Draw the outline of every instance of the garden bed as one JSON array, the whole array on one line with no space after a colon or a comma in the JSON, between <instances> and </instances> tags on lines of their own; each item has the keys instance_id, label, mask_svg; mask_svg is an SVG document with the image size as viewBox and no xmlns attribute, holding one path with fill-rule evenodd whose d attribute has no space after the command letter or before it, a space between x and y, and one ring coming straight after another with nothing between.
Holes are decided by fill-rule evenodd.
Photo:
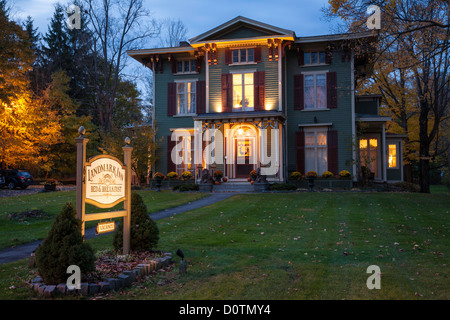
<instances>
[{"instance_id":1,"label":"garden bed","mask_svg":"<svg viewBox=\"0 0 450 320\"><path fill-rule=\"evenodd\" d=\"M132 253L128 255L118 255L110 250L98 253L95 271L83 276L79 289L70 289L65 282L57 285L48 285L43 282L42 278L38 276L29 282L29 286L40 295L46 298L53 298L58 296L75 295L85 296L90 295L94 295L111 291L118 291L124 288L130 287L133 283L139 281L161 269L170 267L172 263L172 257L171 253L156 251L150 252Z\"/></svg>"}]
</instances>

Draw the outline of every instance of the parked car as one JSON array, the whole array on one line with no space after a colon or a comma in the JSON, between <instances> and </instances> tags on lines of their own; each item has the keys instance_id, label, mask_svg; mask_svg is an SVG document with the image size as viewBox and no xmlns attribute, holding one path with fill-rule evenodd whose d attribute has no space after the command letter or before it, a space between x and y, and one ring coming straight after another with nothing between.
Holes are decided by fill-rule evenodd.
<instances>
[{"instance_id":1,"label":"parked car","mask_svg":"<svg viewBox=\"0 0 450 320\"><path fill-rule=\"evenodd\" d=\"M0 175L3 176L4 181L4 185L0 185L1 186L6 186L11 190L12 190L18 187L25 189L34 182L33 178L31 174L25 170L1 170Z\"/></svg>"}]
</instances>

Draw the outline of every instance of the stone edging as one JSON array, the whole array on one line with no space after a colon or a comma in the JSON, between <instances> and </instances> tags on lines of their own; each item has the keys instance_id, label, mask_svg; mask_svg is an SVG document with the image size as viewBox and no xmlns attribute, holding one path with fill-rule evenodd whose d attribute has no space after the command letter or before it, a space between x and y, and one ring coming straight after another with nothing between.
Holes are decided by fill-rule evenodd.
<instances>
[{"instance_id":1,"label":"stone edging","mask_svg":"<svg viewBox=\"0 0 450 320\"><path fill-rule=\"evenodd\" d=\"M29 285L32 289L45 298L53 298L58 296L77 295L85 296L89 295L93 295L101 293L106 293L110 291L118 291L122 288L131 287L132 283L136 282L138 279L148 275L152 272L168 266L172 263L172 253L163 253L163 257L152 259L148 264L139 264L134 270L125 271L116 278L108 278L103 281L96 283L92 283L82 282L80 285L80 289L69 289L65 282L57 285L46 285L43 281L41 277L37 277L30 282Z\"/></svg>"}]
</instances>

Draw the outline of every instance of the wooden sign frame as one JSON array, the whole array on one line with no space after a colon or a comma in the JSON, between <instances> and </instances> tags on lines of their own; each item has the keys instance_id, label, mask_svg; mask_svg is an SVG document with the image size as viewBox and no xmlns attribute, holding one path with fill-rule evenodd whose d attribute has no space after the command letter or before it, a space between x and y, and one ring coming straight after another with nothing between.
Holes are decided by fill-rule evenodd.
<instances>
[{"instance_id":1,"label":"wooden sign frame","mask_svg":"<svg viewBox=\"0 0 450 320\"><path fill-rule=\"evenodd\" d=\"M92 158L86 163L86 146L89 140L84 137L85 130L84 127L79 127L80 136L75 138L77 145L77 162L76 185L76 205L77 217L81 222L81 233L84 238L85 232L85 222L90 221L123 217L123 254L128 254L130 250L130 234L131 212L131 154L133 149L130 145L130 139L126 137L125 141L126 145L123 147L124 157L123 165L117 158L107 155L99 155ZM125 196L113 202L106 205L86 198L86 166L97 160L103 158L109 158L119 163L125 171ZM108 212L86 214L85 208L85 204L89 203L101 208L110 208L123 201L124 205L123 210Z\"/></svg>"}]
</instances>

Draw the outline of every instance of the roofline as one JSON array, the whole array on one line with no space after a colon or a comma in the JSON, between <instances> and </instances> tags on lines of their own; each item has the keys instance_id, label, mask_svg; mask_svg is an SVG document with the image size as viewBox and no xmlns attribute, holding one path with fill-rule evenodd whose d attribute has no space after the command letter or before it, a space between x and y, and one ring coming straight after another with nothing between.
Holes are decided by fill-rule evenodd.
<instances>
[{"instance_id":1,"label":"roofline","mask_svg":"<svg viewBox=\"0 0 450 320\"><path fill-rule=\"evenodd\" d=\"M175 53L190 52L194 52L195 50L196 49L191 46L184 46L180 47L167 47L159 48L145 49L131 50L127 50L127 54L131 56L135 56L153 54L158 54Z\"/></svg>"},{"instance_id":2,"label":"roofline","mask_svg":"<svg viewBox=\"0 0 450 320\"><path fill-rule=\"evenodd\" d=\"M216 27L188 40L192 44L201 41L205 38L226 28L238 22L243 22L262 28L274 30L278 33L295 37L295 32L291 30L281 28L248 18L242 16L238 16Z\"/></svg>"},{"instance_id":3,"label":"roofline","mask_svg":"<svg viewBox=\"0 0 450 320\"><path fill-rule=\"evenodd\" d=\"M295 43L308 43L319 42L338 41L354 39L368 38L377 36L376 35L376 34L370 31L366 31L368 32L352 33L335 34L323 35L313 36L301 37L297 37L295 41Z\"/></svg>"}]
</instances>

